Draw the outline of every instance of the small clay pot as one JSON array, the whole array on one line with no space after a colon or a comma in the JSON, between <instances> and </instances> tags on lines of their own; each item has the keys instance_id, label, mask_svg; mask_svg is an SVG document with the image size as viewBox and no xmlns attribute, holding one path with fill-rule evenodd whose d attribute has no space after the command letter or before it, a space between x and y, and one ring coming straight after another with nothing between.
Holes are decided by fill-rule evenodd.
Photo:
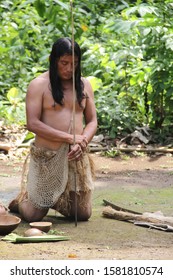
<instances>
[{"instance_id":1,"label":"small clay pot","mask_svg":"<svg viewBox=\"0 0 173 280\"><path fill-rule=\"evenodd\" d=\"M30 224L31 229L32 228L36 228L42 231L47 233L50 229L52 225L52 223L50 222L33 222L31 223Z\"/></svg>"},{"instance_id":2,"label":"small clay pot","mask_svg":"<svg viewBox=\"0 0 173 280\"><path fill-rule=\"evenodd\" d=\"M0 215L0 235L5 235L10 233L15 229L17 228L21 221L21 219L19 217L8 214L2 214L4 215Z\"/></svg>"}]
</instances>

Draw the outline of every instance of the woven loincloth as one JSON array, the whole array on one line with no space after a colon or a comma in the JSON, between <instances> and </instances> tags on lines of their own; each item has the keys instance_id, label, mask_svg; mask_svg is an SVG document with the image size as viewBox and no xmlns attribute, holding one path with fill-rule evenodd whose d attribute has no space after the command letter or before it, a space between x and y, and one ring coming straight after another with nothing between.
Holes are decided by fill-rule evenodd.
<instances>
[{"instance_id":1,"label":"woven loincloth","mask_svg":"<svg viewBox=\"0 0 173 280\"><path fill-rule=\"evenodd\" d=\"M37 208L49 208L54 205L58 198L64 191L67 184L68 178L68 159L67 155L69 150L69 144L62 144L57 151L53 151L43 148L39 148L32 144L30 151L30 160L28 176L27 181L27 187L28 197L32 204Z\"/></svg>"},{"instance_id":2,"label":"woven loincloth","mask_svg":"<svg viewBox=\"0 0 173 280\"><path fill-rule=\"evenodd\" d=\"M30 153L30 160L29 171L27 181L27 186L28 198L31 202L36 208L48 208L53 207L58 200L68 200L70 190L71 191L75 191L75 188L78 193L82 191L86 192L94 188L93 184L94 168L93 163L88 153L84 153L82 159L79 161L68 161L67 154L69 150L69 144L62 144L60 148L56 151L52 151L44 148L38 148L32 143Z\"/></svg>"},{"instance_id":3,"label":"woven loincloth","mask_svg":"<svg viewBox=\"0 0 173 280\"><path fill-rule=\"evenodd\" d=\"M76 191L77 196L80 196L82 191L82 198L79 199L80 203L79 204L83 209L87 209L89 206L89 202L87 197L87 193L92 191L94 188L93 180L95 177L94 163L89 153L85 152L83 155L82 159L78 161L70 161L68 165L68 180L66 188L58 200L54 209L66 216L70 216L71 207L71 203L70 192Z\"/></svg>"}]
</instances>

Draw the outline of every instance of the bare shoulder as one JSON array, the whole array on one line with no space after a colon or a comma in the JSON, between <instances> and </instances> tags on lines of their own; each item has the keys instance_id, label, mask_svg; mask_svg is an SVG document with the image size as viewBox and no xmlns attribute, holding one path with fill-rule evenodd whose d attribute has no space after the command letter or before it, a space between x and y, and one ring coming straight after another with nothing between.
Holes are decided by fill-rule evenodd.
<instances>
[{"instance_id":1,"label":"bare shoulder","mask_svg":"<svg viewBox=\"0 0 173 280\"><path fill-rule=\"evenodd\" d=\"M31 94L37 92L37 94L39 93L43 93L46 87L48 86L49 82L49 77L47 72L44 73L35 78L29 83L28 90L27 92Z\"/></svg>"},{"instance_id":2,"label":"bare shoulder","mask_svg":"<svg viewBox=\"0 0 173 280\"><path fill-rule=\"evenodd\" d=\"M86 93L88 97L93 97L94 95L92 87L90 81L86 78L82 77L82 79L84 86L84 92Z\"/></svg>"}]
</instances>

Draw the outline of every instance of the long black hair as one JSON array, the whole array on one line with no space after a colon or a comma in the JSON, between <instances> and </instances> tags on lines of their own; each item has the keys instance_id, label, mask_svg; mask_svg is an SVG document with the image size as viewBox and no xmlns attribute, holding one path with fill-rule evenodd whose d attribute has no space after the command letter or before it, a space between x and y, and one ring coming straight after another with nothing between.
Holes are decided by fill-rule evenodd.
<instances>
[{"instance_id":1,"label":"long black hair","mask_svg":"<svg viewBox=\"0 0 173 280\"><path fill-rule=\"evenodd\" d=\"M57 61L61 56L68 54L68 55L72 55L72 42L70 38L60 38L53 44L52 49L50 55L49 76L50 80L50 84L53 98L55 102L61 105L63 105L63 98L64 96L62 87L61 80L58 74ZM75 70L75 85L77 100L80 106L81 106L81 102L84 96L83 89L85 88L81 79L81 50L79 46L75 41L74 44L74 53L78 58L78 62L77 66Z\"/></svg>"}]
</instances>

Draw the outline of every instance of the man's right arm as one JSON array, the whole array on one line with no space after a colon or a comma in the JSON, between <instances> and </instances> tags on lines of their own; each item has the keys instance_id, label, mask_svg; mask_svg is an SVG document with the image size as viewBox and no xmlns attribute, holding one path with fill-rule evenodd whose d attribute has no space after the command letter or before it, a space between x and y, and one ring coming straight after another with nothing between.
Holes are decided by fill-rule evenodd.
<instances>
[{"instance_id":1,"label":"man's right arm","mask_svg":"<svg viewBox=\"0 0 173 280\"><path fill-rule=\"evenodd\" d=\"M42 109L44 91L43 80L37 78L30 82L27 92L26 99L26 110L27 128L30 132L31 131L40 137L45 138L45 139L57 142L65 142L71 144L73 143L73 137L72 135L62 131L58 130L55 129L45 124L45 123L41 121L41 116L43 108Z\"/></svg>"}]
</instances>

